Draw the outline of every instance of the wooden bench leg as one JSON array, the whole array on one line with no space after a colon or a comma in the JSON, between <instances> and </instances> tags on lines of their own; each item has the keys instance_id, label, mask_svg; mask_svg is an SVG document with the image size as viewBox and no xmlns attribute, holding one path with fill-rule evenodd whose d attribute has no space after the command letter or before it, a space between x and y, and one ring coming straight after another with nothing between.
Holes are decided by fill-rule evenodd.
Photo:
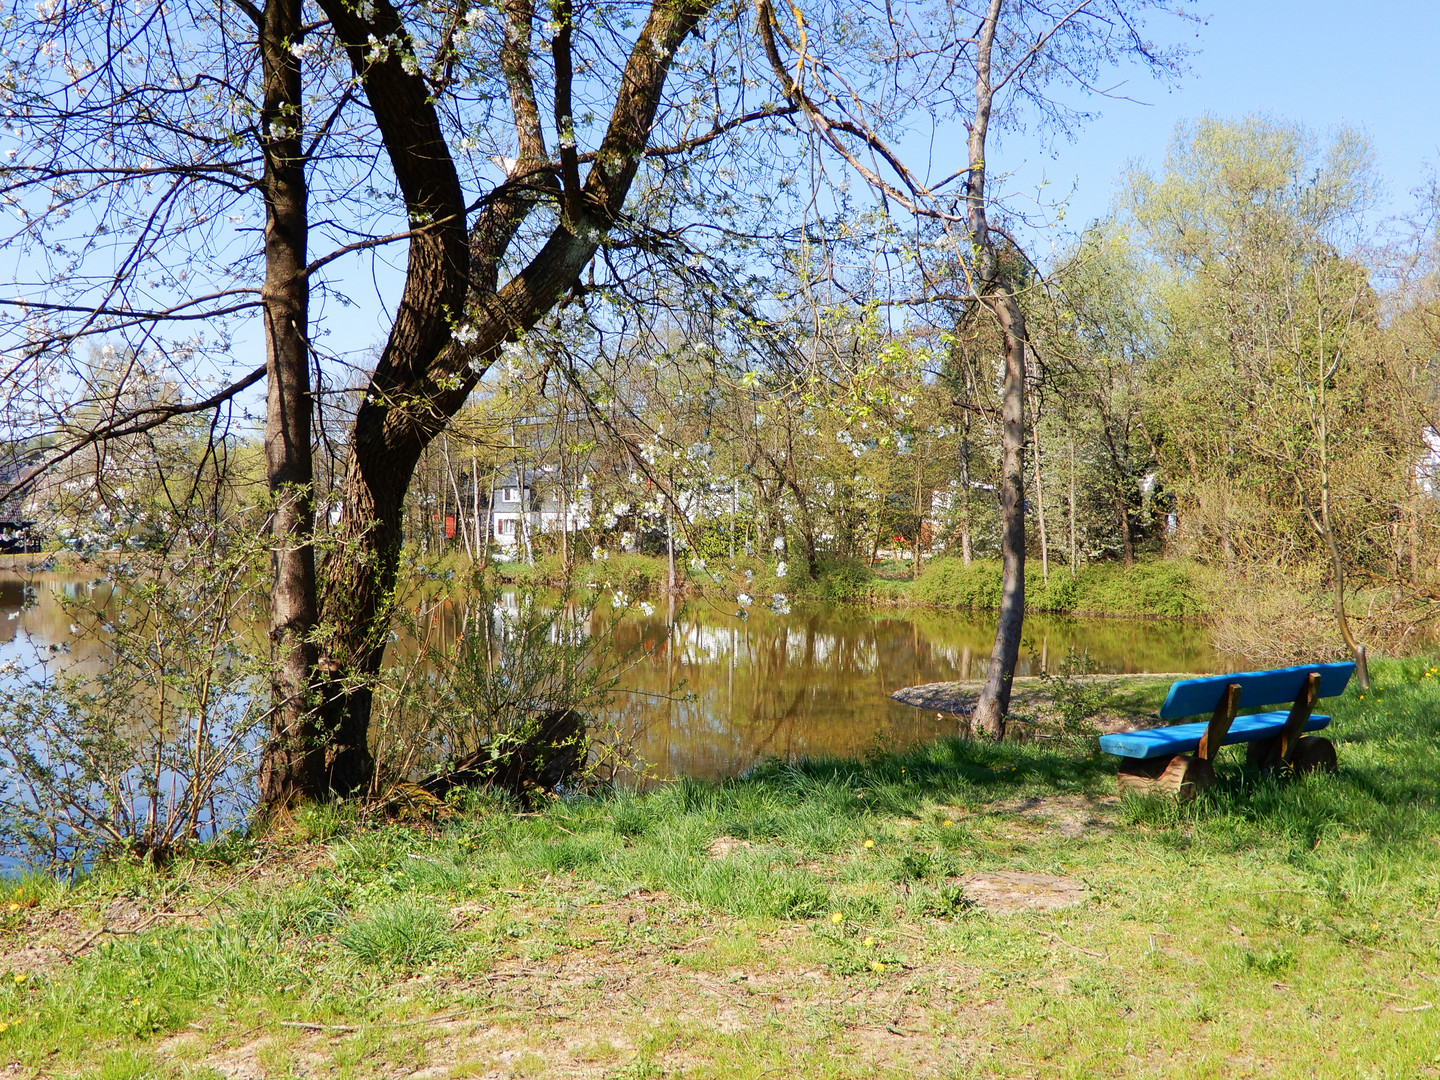
<instances>
[{"instance_id":1,"label":"wooden bench leg","mask_svg":"<svg viewBox=\"0 0 1440 1080\"><path fill-rule=\"evenodd\" d=\"M1287 766L1297 774L1318 771L1334 772L1339 764L1333 743L1328 739L1316 736L1303 736L1303 729L1318 699L1319 675L1312 672L1293 705L1281 734L1275 738L1252 742L1247 751L1247 766L1264 771Z\"/></svg>"},{"instance_id":2,"label":"wooden bench leg","mask_svg":"<svg viewBox=\"0 0 1440 1080\"><path fill-rule=\"evenodd\" d=\"M1194 755L1176 755L1169 758L1123 759L1117 774L1118 789L1122 794L1129 791L1139 794L1172 796L1182 801L1193 801L1199 793L1214 782L1213 762L1235 718L1240 701L1241 687L1232 683L1218 702L1209 725Z\"/></svg>"},{"instance_id":3,"label":"wooden bench leg","mask_svg":"<svg viewBox=\"0 0 1440 1080\"><path fill-rule=\"evenodd\" d=\"M1247 766L1263 771L1274 770L1286 765L1297 775L1314 771L1335 772L1338 766L1338 754L1330 739L1319 736L1305 736L1296 740L1287 756L1280 753L1280 738L1259 741L1249 744L1247 755Z\"/></svg>"},{"instance_id":4,"label":"wooden bench leg","mask_svg":"<svg viewBox=\"0 0 1440 1080\"><path fill-rule=\"evenodd\" d=\"M1274 769L1280 760L1279 753L1280 739L1275 738L1253 741L1247 745L1246 762L1247 768L1263 771Z\"/></svg>"},{"instance_id":5,"label":"wooden bench leg","mask_svg":"<svg viewBox=\"0 0 1440 1080\"><path fill-rule=\"evenodd\" d=\"M1209 761L1190 755L1176 755L1169 758L1123 759L1117 773L1117 786L1121 793L1131 792L1143 795L1161 795L1174 797L1183 802L1192 801L1214 781L1214 769Z\"/></svg>"}]
</instances>

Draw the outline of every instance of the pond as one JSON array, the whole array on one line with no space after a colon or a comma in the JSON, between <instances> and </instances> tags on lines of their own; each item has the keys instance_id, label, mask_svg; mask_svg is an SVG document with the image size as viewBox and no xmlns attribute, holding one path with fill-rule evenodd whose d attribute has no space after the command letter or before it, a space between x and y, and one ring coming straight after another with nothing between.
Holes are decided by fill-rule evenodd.
<instances>
[{"instance_id":1,"label":"pond","mask_svg":"<svg viewBox=\"0 0 1440 1080\"><path fill-rule=\"evenodd\" d=\"M614 704L616 725L628 732L657 777L721 778L736 775L768 757L860 756L880 748L900 749L956 732L956 721L891 701L892 691L919 683L982 677L995 630L994 614L797 603L786 616L755 608L745 620L702 600L659 605L653 615L627 615L608 648L633 657ZM1211 672L1219 665L1203 625L1165 620L1064 618L1036 615L1027 618L1019 675L1056 670L1073 651L1085 650L1096 672ZM66 661L94 669L99 664L97 643L81 640L61 600L108 586L65 573L18 574L0 570L0 663L50 654L52 645L71 649Z\"/></svg>"}]
</instances>

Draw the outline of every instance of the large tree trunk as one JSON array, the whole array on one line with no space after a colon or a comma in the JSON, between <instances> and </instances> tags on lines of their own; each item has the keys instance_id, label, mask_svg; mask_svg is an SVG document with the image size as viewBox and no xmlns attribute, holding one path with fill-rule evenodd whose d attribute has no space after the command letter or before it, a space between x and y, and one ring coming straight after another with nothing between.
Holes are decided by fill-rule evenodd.
<instances>
[{"instance_id":1,"label":"large tree trunk","mask_svg":"<svg viewBox=\"0 0 1440 1080\"><path fill-rule=\"evenodd\" d=\"M325 634L319 679L328 739L326 759L327 788L345 795L365 788L374 770L367 737L373 688L388 634L389 596L393 588L403 536L402 515L405 495L421 453L463 403L471 384L435 362L451 343L453 313L463 311L469 287L470 247L462 189L444 137L429 88L420 74L406 70L404 48L393 49L381 59L370 59L369 40L409 41L402 21L388 0L359 8L342 0L320 0L320 5L345 46L378 125L412 224L406 281L395 319L352 429L335 547L326 560L321 606Z\"/></svg>"},{"instance_id":2,"label":"large tree trunk","mask_svg":"<svg viewBox=\"0 0 1440 1080\"><path fill-rule=\"evenodd\" d=\"M307 191L301 134L302 96L299 59L288 46L301 39L301 0L268 0L263 11L260 35L264 96L260 127L263 152L263 185L266 214L264 245L266 271L262 294L268 384L265 443L268 488L272 502L271 519L273 585L270 626L273 710L269 738L261 757L260 796L267 808L287 806L299 797L323 793L323 748L310 689L316 658L317 587L313 535L312 401L308 358Z\"/></svg>"}]
</instances>

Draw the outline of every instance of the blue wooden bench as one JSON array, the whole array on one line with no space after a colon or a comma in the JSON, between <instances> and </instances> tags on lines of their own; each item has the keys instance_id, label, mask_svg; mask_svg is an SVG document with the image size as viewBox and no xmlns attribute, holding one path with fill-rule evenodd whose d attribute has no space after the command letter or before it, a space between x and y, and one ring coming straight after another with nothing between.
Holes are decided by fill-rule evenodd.
<instances>
[{"instance_id":1,"label":"blue wooden bench","mask_svg":"<svg viewBox=\"0 0 1440 1080\"><path fill-rule=\"evenodd\" d=\"M1123 759L1118 774L1119 790L1169 794L1191 799L1214 780L1213 761L1221 745L1248 743L1247 764L1260 769L1288 768L1298 772L1336 768L1335 750L1328 738L1303 736L1328 726L1330 717L1312 712L1319 699L1341 694L1355 669L1354 662L1309 665L1259 672L1249 672L1175 681L1158 713L1161 719L1174 719L1210 713L1209 720L1106 735L1099 740L1101 749ZM1288 703L1289 709L1237 716L1239 709L1262 709Z\"/></svg>"}]
</instances>

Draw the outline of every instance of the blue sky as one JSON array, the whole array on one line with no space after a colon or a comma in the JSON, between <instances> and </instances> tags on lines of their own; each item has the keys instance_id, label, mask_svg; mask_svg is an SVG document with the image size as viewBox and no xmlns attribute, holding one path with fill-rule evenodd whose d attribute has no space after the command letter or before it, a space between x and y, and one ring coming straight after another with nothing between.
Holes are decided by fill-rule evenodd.
<instances>
[{"instance_id":1,"label":"blue sky","mask_svg":"<svg viewBox=\"0 0 1440 1080\"><path fill-rule=\"evenodd\" d=\"M1423 182L1426 165L1440 162L1440 1L1434 0L1200 0L1194 9L1206 22L1190 29L1186 37L1194 49L1190 74L1171 90L1137 75L1118 91L1146 104L1112 100L1101 105L1102 116L1079 131L1075 142L1060 141L1048 157L1032 138L1014 137L1001 144L999 166L1013 172L1012 189L1033 192L1043 178L1057 197L1074 188L1064 226L1075 230L1104 212L1128 161L1139 160L1158 169L1178 121L1210 114L1229 119L1257 112L1304 124L1321 136L1343 124L1366 132L1375 146L1377 168L1387 190L1376 208L1377 218L1411 211L1411 190ZM1176 41L1176 21L1156 20L1151 24L1158 41Z\"/></svg>"}]
</instances>

